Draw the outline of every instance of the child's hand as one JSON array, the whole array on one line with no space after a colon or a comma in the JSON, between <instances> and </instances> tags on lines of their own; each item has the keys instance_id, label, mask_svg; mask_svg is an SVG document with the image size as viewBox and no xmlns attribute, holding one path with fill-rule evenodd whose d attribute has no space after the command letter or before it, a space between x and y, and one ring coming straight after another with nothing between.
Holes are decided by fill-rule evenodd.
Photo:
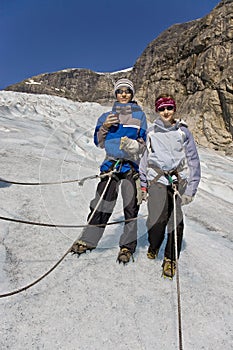
<instances>
[{"instance_id":1,"label":"child's hand","mask_svg":"<svg viewBox=\"0 0 233 350\"><path fill-rule=\"evenodd\" d=\"M191 196L183 194L181 198L182 200L181 205L187 205L191 203L194 199L194 196Z\"/></svg>"},{"instance_id":2,"label":"child's hand","mask_svg":"<svg viewBox=\"0 0 233 350\"><path fill-rule=\"evenodd\" d=\"M147 190L145 187L142 187L141 190L142 201L145 201L146 203L148 195Z\"/></svg>"},{"instance_id":3,"label":"child's hand","mask_svg":"<svg viewBox=\"0 0 233 350\"><path fill-rule=\"evenodd\" d=\"M137 141L129 138L126 135L125 137L121 137L120 148L121 149L125 150L128 153L132 155L134 155L138 153L139 149L139 145Z\"/></svg>"},{"instance_id":4,"label":"child's hand","mask_svg":"<svg viewBox=\"0 0 233 350\"><path fill-rule=\"evenodd\" d=\"M119 122L119 115L117 114L109 114L106 119L104 123L103 122L104 127L108 128L107 129L111 127L111 126L115 124L119 124L120 120Z\"/></svg>"}]
</instances>

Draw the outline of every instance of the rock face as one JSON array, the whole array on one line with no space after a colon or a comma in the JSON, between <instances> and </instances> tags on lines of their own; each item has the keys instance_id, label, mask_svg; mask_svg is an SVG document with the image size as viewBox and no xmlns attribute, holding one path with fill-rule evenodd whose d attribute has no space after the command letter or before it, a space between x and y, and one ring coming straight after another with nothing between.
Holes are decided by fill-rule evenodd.
<instances>
[{"instance_id":1,"label":"rock face","mask_svg":"<svg viewBox=\"0 0 233 350\"><path fill-rule=\"evenodd\" d=\"M104 105L106 104L110 104L114 101L113 90L114 82L118 79L129 75L129 72L109 73L99 73L86 69L69 69L51 73L47 73L32 77L21 82L10 86L5 89L6 90L21 92L44 94L53 95L70 99L74 101L83 102L97 102Z\"/></svg>"},{"instance_id":2,"label":"rock face","mask_svg":"<svg viewBox=\"0 0 233 350\"><path fill-rule=\"evenodd\" d=\"M124 72L100 74L86 69L73 69L40 75L8 87L7 90L35 93L44 93L68 98L77 101L92 101L104 104L110 104L113 100L112 92L114 81L122 77L127 77L133 80L136 88L136 99L142 105L149 116L153 117L154 103L155 97L161 93L168 92L174 96L178 106L177 115L186 120L195 137L196 141L201 145L211 147L218 150L224 150L229 154L233 154L232 138L233 130L233 0L223 0L206 17L183 24L176 24L169 28L148 45L131 70Z\"/></svg>"},{"instance_id":3,"label":"rock face","mask_svg":"<svg viewBox=\"0 0 233 350\"><path fill-rule=\"evenodd\" d=\"M198 142L203 145L212 145L215 149L227 148L232 144L233 124L233 41L233 1L222 1L211 13L204 18L180 25L174 25L149 44L134 66L133 77L137 87L137 97L140 102L145 102L148 107L153 108L155 96L163 92L168 92L175 96L178 103L178 113L187 120Z\"/></svg>"}]
</instances>

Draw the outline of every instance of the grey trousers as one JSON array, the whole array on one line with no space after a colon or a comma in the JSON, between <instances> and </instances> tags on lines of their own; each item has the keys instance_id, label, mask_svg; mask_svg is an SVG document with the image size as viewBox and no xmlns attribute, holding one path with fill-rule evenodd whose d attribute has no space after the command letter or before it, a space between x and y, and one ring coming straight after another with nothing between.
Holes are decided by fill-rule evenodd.
<instances>
[{"instance_id":1,"label":"grey trousers","mask_svg":"<svg viewBox=\"0 0 233 350\"><path fill-rule=\"evenodd\" d=\"M151 249L155 250L159 249L165 237L166 229L167 227L167 242L165 248L165 257L175 261L175 252L174 229L173 191L172 187L161 184L157 182L152 184L149 188L148 193L149 193L148 200L148 216L147 223L148 235L148 239ZM177 240L177 259L180 254L183 236L184 223L183 222L183 215L181 207L181 199L176 195L176 206Z\"/></svg>"}]
</instances>

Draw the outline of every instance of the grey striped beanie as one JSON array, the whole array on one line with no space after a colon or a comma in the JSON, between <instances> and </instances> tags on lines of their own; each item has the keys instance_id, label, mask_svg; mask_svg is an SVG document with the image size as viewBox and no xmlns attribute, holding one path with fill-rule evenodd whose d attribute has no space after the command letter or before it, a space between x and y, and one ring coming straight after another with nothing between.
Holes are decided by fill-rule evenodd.
<instances>
[{"instance_id":1,"label":"grey striped beanie","mask_svg":"<svg viewBox=\"0 0 233 350\"><path fill-rule=\"evenodd\" d=\"M126 87L130 89L131 90L132 90L134 96L135 92L134 87L132 81L128 80L130 79L123 78L121 79L120 79L115 83L114 88L114 93L116 96L116 91L121 88L124 87Z\"/></svg>"}]
</instances>

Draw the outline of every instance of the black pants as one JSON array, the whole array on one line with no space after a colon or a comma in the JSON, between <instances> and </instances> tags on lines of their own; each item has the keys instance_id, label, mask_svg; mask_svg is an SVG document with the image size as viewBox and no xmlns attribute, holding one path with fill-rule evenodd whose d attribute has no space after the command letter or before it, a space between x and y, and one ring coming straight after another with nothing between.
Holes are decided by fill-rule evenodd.
<instances>
[{"instance_id":1,"label":"black pants","mask_svg":"<svg viewBox=\"0 0 233 350\"><path fill-rule=\"evenodd\" d=\"M119 186L121 183L121 190L123 201L123 207L125 220L137 217L139 207L137 204L137 193L135 181L131 171L126 174L117 173L113 176L103 197L103 198L89 223L90 225L105 224L107 223L114 209L118 195ZM132 253L135 251L137 243L137 220L133 220L125 223L123 232L120 238L119 246L128 248ZM105 227L91 227L89 226L84 229L80 238L82 240L89 246L96 247L104 232ZM104 190L107 182L109 178L106 176L98 184L95 198L90 202L90 212L88 216L88 221L95 209L100 197Z\"/></svg>"},{"instance_id":2,"label":"black pants","mask_svg":"<svg viewBox=\"0 0 233 350\"><path fill-rule=\"evenodd\" d=\"M152 249L155 250L159 249L165 237L165 231L167 226L167 235L168 233L167 241L165 249L165 257L175 261L175 252L174 229L173 191L172 186L166 186L159 183L155 183L150 186L149 190L148 205L148 221L147 219L148 237L149 243ZM181 207L181 199L176 195L176 202L177 244L177 258L179 257L181 249L183 234L184 225L183 220L183 215Z\"/></svg>"}]
</instances>

